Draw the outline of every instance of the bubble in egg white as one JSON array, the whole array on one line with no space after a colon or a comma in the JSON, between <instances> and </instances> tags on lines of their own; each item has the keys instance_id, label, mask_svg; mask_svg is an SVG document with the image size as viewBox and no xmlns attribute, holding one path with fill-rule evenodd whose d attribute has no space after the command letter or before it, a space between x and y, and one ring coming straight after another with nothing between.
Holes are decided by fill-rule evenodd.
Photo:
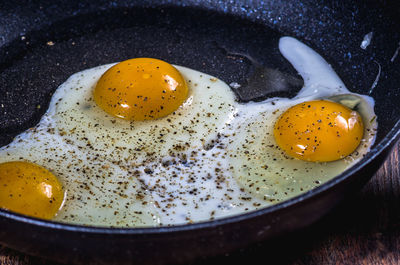
<instances>
[{"instance_id":1,"label":"bubble in egg white","mask_svg":"<svg viewBox=\"0 0 400 265\"><path fill-rule=\"evenodd\" d=\"M64 206L53 220L77 224L103 226L151 226L183 224L211 220L258 209L289 198L313 188L339 174L363 157L373 143L377 126L371 98L350 93L340 79L322 57L305 45L293 38L285 37L280 40L280 51L303 77L305 85L294 99L273 98L260 102L238 103L228 85L214 77L184 67L176 66L189 84L189 96L186 102L172 114L158 120L129 122L108 115L95 104L92 97L92 91L98 79L112 64L97 67L74 74L55 91L48 110L37 126L17 136L12 143L0 149L0 162L16 160L27 160L43 166L52 171L62 182L66 192ZM333 100L355 105L363 117L365 126L364 141L352 156L342 160L326 163L307 162L288 157L277 147L273 135L273 126L280 114L291 106L304 101L329 97L346 94L355 96L339 96Z\"/></svg>"}]
</instances>

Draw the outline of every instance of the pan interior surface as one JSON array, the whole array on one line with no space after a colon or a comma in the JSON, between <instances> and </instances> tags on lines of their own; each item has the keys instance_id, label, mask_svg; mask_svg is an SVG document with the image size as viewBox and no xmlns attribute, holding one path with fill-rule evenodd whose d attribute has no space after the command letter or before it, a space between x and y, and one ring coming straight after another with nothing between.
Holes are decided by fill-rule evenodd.
<instances>
[{"instance_id":1,"label":"pan interior surface","mask_svg":"<svg viewBox=\"0 0 400 265\"><path fill-rule=\"evenodd\" d=\"M113 5L101 1L95 4L89 2L44 6L28 1L25 7L5 4L0 17L0 28L6 28L0 43L0 146L6 145L18 134L35 125L44 113L55 89L71 75L87 68L137 57L150 57L162 59L170 63L185 66L217 77L228 84L239 83L241 88L232 88L240 101L258 101L273 96L292 97L302 88L303 80L279 52L278 45L279 38L286 35L296 37L317 51L326 59L352 92L371 95L376 101L375 110L378 117L379 129L375 146L384 141L387 134L394 128L400 114L400 104L394 104L400 100L400 57L393 58L400 39L400 32L391 32L397 23L390 12L377 6L370 7L381 18L380 23L367 19L371 13L361 6L354 6L350 3L323 5L308 4L302 5L295 1L266 3L253 7L235 3L226 9L224 4L216 6L206 1L193 7L189 7L154 1L135 5L122 1ZM375 32L370 44L365 50L359 46L368 32ZM274 85L279 86L284 79L286 90L274 90ZM278 79L269 74L272 69L280 74ZM264 73L269 78L259 79L253 77ZM160 242L169 240L160 235ZM193 256L206 252L195 251ZM281 10L288 10L283 17ZM53 226L57 231L63 228ZM250 236L244 242L251 241ZM376 85L371 89L377 79Z\"/></svg>"}]
</instances>

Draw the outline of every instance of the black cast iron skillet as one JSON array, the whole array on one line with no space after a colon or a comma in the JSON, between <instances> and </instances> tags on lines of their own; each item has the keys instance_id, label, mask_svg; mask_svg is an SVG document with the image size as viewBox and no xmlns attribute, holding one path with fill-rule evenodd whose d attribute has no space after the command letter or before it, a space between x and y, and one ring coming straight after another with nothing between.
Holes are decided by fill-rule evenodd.
<instances>
[{"instance_id":1,"label":"black cast iron skillet","mask_svg":"<svg viewBox=\"0 0 400 265\"><path fill-rule=\"evenodd\" d=\"M249 4L245 1L112 1L75 1L7 1L0 3L0 146L10 142L13 136L36 124L47 107L52 93L71 74L90 67L135 57L151 57L160 58L172 63L189 67L218 77L227 83L236 82L243 86L235 92L241 101L258 100L272 96L293 96L303 83L291 66L279 53L277 44L280 36L287 35L297 38L316 50L330 63L351 91L367 95L378 73L378 63L382 70L377 85L370 94L375 98L379 127L377 141L370 153L357 165L325 184L300 196L268 208L251 213L215 221L174 227L117 229L76 226L44 221L0 210L0 243L27 253L46 257L63 262L72 262L109 264L115 262L145 264L184 262L200 256L208 256L231 251L254 242L268 240L311 224L326 213L340 201L361 187L379 167L400 133L400 58L393 58L400 42L400 9L396 2L334 1L260 1ZM370 32L375 32L371 44L364 50L359 47L364 35ZM271 68L279 72L279 79L269 74ZM255 78L261 73L267 73L264 79Z\"/></svg>"}]
</instances>

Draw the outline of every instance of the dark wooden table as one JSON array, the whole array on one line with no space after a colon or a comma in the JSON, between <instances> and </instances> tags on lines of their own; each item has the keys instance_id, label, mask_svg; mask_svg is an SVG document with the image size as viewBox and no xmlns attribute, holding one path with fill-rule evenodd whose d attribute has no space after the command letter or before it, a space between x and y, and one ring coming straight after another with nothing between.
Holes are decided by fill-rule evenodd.
<instances>
[{"instance_id":1,"label":"dark wooden table","mask_svg":"<svg viewBox=\"0 0 400 265\"><path fill-rule=\"evenodd\" d=\"M267 264L382 264L400 264L400 171L399 166L400 144L396 144L395 149L382 167L360 193L356 195L354 199L346 201L327 216L309 228L279 239L271 243L258 244L225 256L215 257L210 259L198 260L193 264L233 264L237 262L244 264ZM54 262L26 255L0 246L0 264L20 265L45 264L54 264Z\"/></svg>"}]
</instances>

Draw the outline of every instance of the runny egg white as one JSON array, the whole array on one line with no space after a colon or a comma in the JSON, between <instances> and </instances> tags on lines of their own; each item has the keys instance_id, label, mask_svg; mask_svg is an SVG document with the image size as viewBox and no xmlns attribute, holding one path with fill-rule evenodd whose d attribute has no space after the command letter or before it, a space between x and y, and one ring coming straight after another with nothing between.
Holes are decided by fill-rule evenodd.
<instances>
[{"instance_id":1,"label":"runny egg white","mask_svg":"<svg viewBox=\"0 0 400 265\"><path fill-rule=\"evenodd\" d=\"M295 98L273 98L260 102L238 103L229 86L217 78L180 66L176 66L190 88L187 97L181 106L170 114L157 119L129 121L112 116L99 107L94 100L93 92L99 79L113 64L96 67L74 74L55 91L47 111L37 126L17 136L12 143L0 149L0 163L12 161L27 161L44 167L57 176L65 191L63 202L53 220L85 225L121 227L172 225L205 221L255 210L292 197L313 188L339 174L363 157L373 143L377 126L371 98L349 92L327 62L310 48L293 38L285 37L280 40L279 48L282 54L295 68L304 79L304 86ZM361 114L364 124L364 135L361 143L351 155L333 162L310 162L290 157L278 147L274 137L274 125L279 116L294 104L318 99L335 101L355 109Z\"/></svg>"}]
</instances>

